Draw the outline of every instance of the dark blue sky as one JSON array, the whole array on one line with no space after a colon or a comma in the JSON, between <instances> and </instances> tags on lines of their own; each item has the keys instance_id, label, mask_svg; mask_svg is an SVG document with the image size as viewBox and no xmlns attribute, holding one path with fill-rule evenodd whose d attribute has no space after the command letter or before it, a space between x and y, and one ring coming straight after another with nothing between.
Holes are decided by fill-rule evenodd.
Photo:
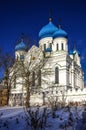
<instances>
[{"instance_id":1,"label":"dark blue sky","mask_svg":"<svg viewBox=\"0 0 86 130\"><path fill-rule=\"evenodd\" d=\"M85 73L85 82L86 80L86 61L85 63L86 57L86 1L84 0L0 0L0 48L2 48L5 52L9 51L14 53L14 49L16 41L20 36L21 32L23 32L27 35L29 35L30 39L35 40L38 42L38 34L41 28L42 27L48 23L49 15L49 10L52 9L53 24L57 25L59 24L59 20L57 19L61 19L60 25L61 24L63 29L68 33L69 39L69 48L72 49L73 49L74 43L74 41L76 41L77 47L81 54L81 61L83 69Z\"/></svg>"}]
</instances>

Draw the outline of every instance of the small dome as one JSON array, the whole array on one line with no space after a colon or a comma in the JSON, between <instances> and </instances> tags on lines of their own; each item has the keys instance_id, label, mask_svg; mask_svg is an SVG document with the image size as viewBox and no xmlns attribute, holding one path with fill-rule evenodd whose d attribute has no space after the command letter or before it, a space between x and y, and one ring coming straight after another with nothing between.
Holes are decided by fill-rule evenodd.
<instances>
[{"instance_id":1,"label":"small dome","mask_svg":"<svg viewBox=\"0 0 86 130\"><path fill-rule=\"evenodd\" d=\"M65 37L66 39L68 36L68 35L65 31L60 28L59 27L58 31L57 31L53 34L53 38L61 37Z\"/></svg>"},{"instance_id":2,"label":"small dome","mask_svg":"<svg viewBox=\"0 0 86 130\"><path fill-rule=\"evenodd\" d=\"M80 52L75 49L72 51L71 49L69 52L70 55L73 55L77 53L80 57Z\"/></svg>"},{"instance_id":3,"label":"small dome","mask_svg":"<svg viewBox=\"0 0 86 130\"><path fill-rule=\"evenodd\" d=\"M48 48L44 51L47 52L51 52L51 48Z\"/></svg>"},{"instance_id":4,"label":"small dome","mask_svg":"<svg viewBox=\"0 0 86 130\"><path fill-rule=\"evenodd\" d=\"M80 52L78 50L74 49L73 52L73 54L77 54L76 53L80 56Z\"/></svg>"},{"instance_id":5,"label":"small dome","mask_svg":"<svg viewBox=\"0 0 86 130\"><path fill-rule=\"evenodd\" d=\"M78 52L79 57L81 55L79 51Z\"/></svg>"},{"instance_id":6,"label":"small dome","mask_svg":"<svg viewBox=\"0 0 86 130\"><path fill-rule=\"evenodd\" d=\"M73 55L74 54L72 50L70 50L69 53L71 55Z\"/></svg>"},{"instance_id":7,"label":"small dome","mask_svg":"<svg viewBox=\"0 0 86 130\"><path fill-rule=\"evenodd\" d=\"M26 50L26 46L24 42L22 40L17 46L16 44L15 51L22 50Z\"/></svg>"},{"instance_id":8,"label":"small dome","mask_svg":"<svg viewBox=\"0 0 86 130\"><path fill-rule=\"evenodd\" d=\"M41 29L39 33L39 38L52 37L53 37L53 33L59 29L50 21L50 22Z\"/></svg>"}]
</instances>

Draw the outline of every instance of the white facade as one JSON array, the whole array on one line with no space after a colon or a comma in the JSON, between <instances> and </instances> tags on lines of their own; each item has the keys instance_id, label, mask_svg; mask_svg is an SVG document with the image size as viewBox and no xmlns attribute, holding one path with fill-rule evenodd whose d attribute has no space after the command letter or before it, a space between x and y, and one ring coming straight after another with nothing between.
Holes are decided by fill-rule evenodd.
<instances>
[{"instance_id":1,"label":"white facade","mask_svg":"<svg viewBox=\"0 0 86 130\"><path fill-rule=\"evenodd\" d=\"M68 38L66 37L62 34L62 37L61 35L58 37L53 38L52 36L47 36L39 39L39 48L33 45L31 49L27 52L23 50L19 50L15 51L15 59L21 61L20 56L21 55L25 56L24 57L23 61L30 71L34 71L35 73L35 77L37 77L37 71L39 70L41 71L41 75L40 79L39 78L35 79L35 84L30 86L32 89L31 93L31 97L30 101L32 105L37 104L41 104L41 106L44 102L46 103L48 99L48 97L53 96L57 96L61 98L64 94L66 102L73 101L82 101L86 99L86 91L84 87L84 78L83 73L80 62L80 56L77 50L75 49L71 55L68 51ZM27 93L26 90L25 86L23 83L24 78L23 80L20 76L20 78L16 79L16 87L11 89L11 94L9 102L9 105L23 105L24 103L25 97ZM40 67L36 69L35 69L38 65ZM17 82L18 81L22 84L18 84ZM40 85L38 85L38 82L40 82ZM42 81L37 81L39 80L37 79L41 80ZM32 77L33 78L31 75L30 78ZM30 63L31 61L31 65Z\"/></svg>"}]
</instances>

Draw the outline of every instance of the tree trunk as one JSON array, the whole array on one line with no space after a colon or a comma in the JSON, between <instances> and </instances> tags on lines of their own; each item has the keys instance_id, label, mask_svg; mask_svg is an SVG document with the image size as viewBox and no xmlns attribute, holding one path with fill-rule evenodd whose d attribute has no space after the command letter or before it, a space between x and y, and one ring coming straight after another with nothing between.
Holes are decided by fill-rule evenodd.
<instances>
[{"instance_id":1,"label":"tree trunk","mask_svg":"<svg viewBox=\"0 0 86 130\"><path fill-rule=\"evenodd\" d=\"M26 80L26 89L27 93L26 98L26 104L25 102L26 108L29 108L30 106L30 84L29 80L30 79Z\"/></svg>"}]
</instances>

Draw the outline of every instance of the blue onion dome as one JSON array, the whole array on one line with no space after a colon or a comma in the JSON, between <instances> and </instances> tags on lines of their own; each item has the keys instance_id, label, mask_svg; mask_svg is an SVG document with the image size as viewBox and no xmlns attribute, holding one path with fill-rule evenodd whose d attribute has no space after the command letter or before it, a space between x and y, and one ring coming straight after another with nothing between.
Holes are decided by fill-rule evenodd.
<instances>
[{"instance_id":1,"label":"blue onion dome","mask_svg":"<svg viewBox=\"0 0 86 130\"><path fill-rule=\"evenodd\" d=\"M53 38L62 37L67 38L68 36L68 35L64 30L63 31L59 25L59 29L53 34Z\"/></svg>"},{"instance_id":2,"label":"blue onion dome","mask_svg":"<svg viewBox=\"0 0 86 130\"><path fill-rule=\"evenodd\" d=\"M15 51L22 50L20 51L25 50L26 50L26 46L24 42L22 40L20 43L15 46Z\"/></svg>"},{"instance_id":3,"label":"blue onion dome","mask_svg":"<svg viewBox=\"0 0 86 130\"><path fill-rule=\"evenodd\" d=\"M53 33L57 31L58 29L52 22L50 19L49 23L42 28L39 33L39 38L41 39L42 38L49 37L53 37Z\"/></svg>"}]
</instances>

